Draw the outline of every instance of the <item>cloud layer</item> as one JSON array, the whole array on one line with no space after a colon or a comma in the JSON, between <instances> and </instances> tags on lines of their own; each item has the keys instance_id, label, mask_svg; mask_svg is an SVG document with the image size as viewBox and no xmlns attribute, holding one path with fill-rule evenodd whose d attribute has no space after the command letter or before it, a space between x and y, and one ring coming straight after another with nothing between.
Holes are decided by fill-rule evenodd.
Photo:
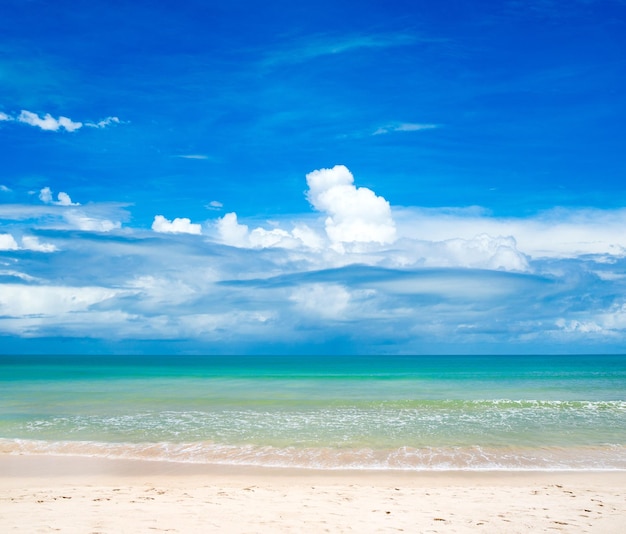
<instances>
[{"instance_id":1,"label":"cloud layer","mask_svg":"<svg viewBox=\"0 0 626 534\"><path fill-rule=\"evenodd\" d=\"M127 352L136 343L169 343L178 350L197 352L486 352L597 351L615 350L626 342L626 239L623 232L626 211L555 210L524 219L498 219L479 209L432 209L396 207L370 189L355 185L355 178L344 165L308 172L306 198L314 211L299 216L261 221L241 220L235 212L196 224L186 217L170 219L156 214L149 229L130 225L130 206L74 202L66 192L55 196L49 187L40 190L37 204L0 205L0 335L9 345L54 350L54 345L37 345L37 341L52 338L83 339L95 350Z\"/></svg>"}]
</instances>

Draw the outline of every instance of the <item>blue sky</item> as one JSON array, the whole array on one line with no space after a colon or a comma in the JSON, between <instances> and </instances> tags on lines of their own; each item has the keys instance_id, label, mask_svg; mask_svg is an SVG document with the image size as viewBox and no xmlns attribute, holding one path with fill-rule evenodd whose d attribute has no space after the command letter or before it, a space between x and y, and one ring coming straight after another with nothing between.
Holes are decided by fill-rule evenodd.
<instances>
[{"instance_id":1,"label":"blue sky","mask_svg":"<svg viewBox=\"0 0 626 534\"><path fill-rule=\"evenodd\" d=\"M3 353L458 353L619 352L626 348L626 135L626 2L615 0L464 2L443 1L273 2L186 0L159 2L4 0L0 22L0 346Z\"/></svg>"}]
</instances>

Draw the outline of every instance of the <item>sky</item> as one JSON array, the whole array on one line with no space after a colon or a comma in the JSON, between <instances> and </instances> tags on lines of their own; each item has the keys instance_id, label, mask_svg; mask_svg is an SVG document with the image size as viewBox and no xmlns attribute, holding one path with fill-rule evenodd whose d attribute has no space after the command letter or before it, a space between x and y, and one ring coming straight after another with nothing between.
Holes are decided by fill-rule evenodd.
<instances>
[{"instance_id":1,"label":"sky","mask_svg":"<svg viewBox=\"0 0 626 534\"><path fill-rule=\"evenodd\" d=\"M0 21L0 353L179 354L516 354L625 352L626 344L626 0L382 1L233 1L3 0Z\"/></svg>"}]
</instances>

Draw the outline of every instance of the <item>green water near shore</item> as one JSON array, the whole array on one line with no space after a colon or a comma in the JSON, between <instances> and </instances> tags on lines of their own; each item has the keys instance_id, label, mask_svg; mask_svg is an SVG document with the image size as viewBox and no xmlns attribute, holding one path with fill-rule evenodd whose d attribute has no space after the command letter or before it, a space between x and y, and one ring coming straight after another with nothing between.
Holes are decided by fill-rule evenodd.
<instances>
[{"instance_id":1,"label":"green water near shore","mask_svg":"<svg viewBox=\"0 0 626 534\"><path fill-rule=\"evenodd\" d=\"M626 469L626 358L619 356L583 356L305 357L228 357L38 358L0 357L0 450L5 452L83 454L186 461L338 468L467 469L515 468L522 469Z\"/></svg>"}]
</instances>

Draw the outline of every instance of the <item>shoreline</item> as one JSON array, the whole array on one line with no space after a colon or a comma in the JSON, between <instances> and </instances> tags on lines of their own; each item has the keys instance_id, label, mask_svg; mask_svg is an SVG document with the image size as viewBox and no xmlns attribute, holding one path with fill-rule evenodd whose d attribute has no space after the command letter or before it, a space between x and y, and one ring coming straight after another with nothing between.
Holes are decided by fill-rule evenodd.
<instances>
[{"instance_id":1,"label":"shoreline","mask_svg":"<svg viewBox=\"0 0 626 534\"><path fill-rule=\"evenodd\" d=\"M163 476L186 477L209 476L228 476L293 477L350 478L364 476L376 478L435 478L477 477L494 480L502 477L513 478L533 478L540 479L544 476L561 475L565 477L587 476L591 478L608 477L623 478L626 485L626 470L616 469L508 469L504 468L484 469L463 469L345 468L329 468L255 465L251 464L206 463L156 459L143 459L64 454L26 453L0 453L0 472L3 477L65 477L118 476L141 477Z\"/></svg>"},{"instance_id":2,"label":"shoreline","mask_svg":"<svg viewBox=\"0 0 626 534\"><path fill-rule=\"evenodd\" d=\"M328 470L256 467L63 456L0 454L0 526L3 532L58 529L62 532L138 532L146 531L195 532L217 531L228 532L370 532L403 530L409 532L594 532L608 534L621 532L626 511L626 471L413 471Z\"/></svg>"}]
</instances>

